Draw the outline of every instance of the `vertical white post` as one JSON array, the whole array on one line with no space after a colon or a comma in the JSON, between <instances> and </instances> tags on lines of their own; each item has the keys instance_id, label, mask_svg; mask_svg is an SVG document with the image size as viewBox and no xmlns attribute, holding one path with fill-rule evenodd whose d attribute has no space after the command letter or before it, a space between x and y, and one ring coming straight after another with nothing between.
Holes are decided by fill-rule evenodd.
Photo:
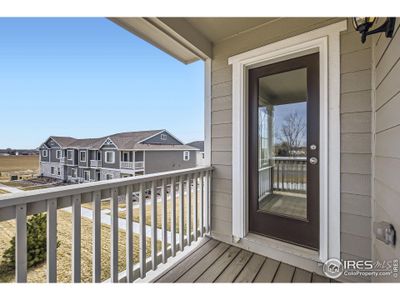
<instances>
[{"instance_id":1,"label":"vertical white post","mask_svg":"<svg viewBox=\"0 0 400 300\"><path fill-rule=\"evenodd\" d=\"M144 194L144 187L143 183L140 184L139 193L139 208L140 220L139 227L140 231L139 242L139 250L140 270L140 276L142 279L145 277L146 271L146 200Z\"/></svg>"},{"instance_id":2,"label":"vertical white post","mask_svg":"<svg viewBox=\"0 0 400 300\"><path fill-rule=\"evenodd\" d=\"M152 269L156 271L157 265L157 205L156 182L152 180L151 187L151 249L152 265Z\"/></svg>"},{"instance_id":3,"label":"vertical white post","mask_svg":"<svg viewBox=\"0 0 400 300\"><path fill-rule=\"evenodd\" d=\"M197 241L198 227L198 175L197 172L194 176L194 194L193 219L193 224L194 240Z\"/></svg>"},{"instance_id":4,"label":"vertical white post","mask_svg":"<svg viewBox=\"0 0 400 300\"><path fill-rule=\"evenodd\" d=\"M51 283L55 283L57 280L57 199L48 199L47 202L47 282Z\"/></svg>"},{"instance_id":5,"label":"vertical white post","mask_svg":"<svg viewBox=\"0 0 400 300\"><path fill-rule=\"evenodd\" d=\"M171 255L174 257L176 254L176 186L175 177L172 177L171 180L170 196L171 204L171 226L170 231L171 229Z\"/></svg>"},{"instance_id":6,"label":"vertical white post","mask_svg":"<svg viewBox=\"0 0 400 300\"><path fill-rule=\"evenodd\" d=\"M93 210L92 231L92 272L93 282L97 283L101 282L101 191L97 191L92 194L92 206Z\"/></svg>"},{"instance_id":7,"label":"vertical white post","mask_svg":"<svg viewBox=\"0 0 400 300\"><path fill-rule=\"evenodd\" d=\"M161 195L162 209L161 215L162 221L161 219L162 225L162 262L166 264L167 258L167 197L166 184L166 180L162 179Z\"/></svg>"},{"instance_id":8,"label":"vertical white post","mask_svg":"<svg viewBox=\"0 0 400 300\"><path fill-rule=\"evenodd\" d=\"M81 282L81 194L76 195L72 196L72 282L76 283Z\"/></svg>"},{"instance_id":9,"label":"vertical white post","mask_svg":"<svg viewBox=\"0 0 400 300\"><path fill-rule=\"evenodd\" d=\"M27 282L27 227L26 208L26 204L16 205L16 235L15 241L16 243L15 252L16 262L15 260L16 268L16 282L23 283Z\"/></svg>"},{"instance_id":10,"label":"vertical white post","mask_svg":"<svg viewBox=\"0 0 400 300\"><path fill-rule=\"evenodd\" d=\"M180 205L179 203L180 208L179 227L179 238L180 250L183 251L185 245L184 244L184 202L183 179L182 175L179 179L179 197Z\"/></svg>"},{"instance_id":11,"label":"vertical white post","mask_svg":"<svg viewBox=\"0 0 400 300\"><path fill-rule=\"evenodd\" d=\"M200 174L200 236L203 236L204 232L204 174L202 171Z\"/></svg>"},{"instance_id":12,"label":"vertical white post","mask_svg":"<svg viewBox=\"0 0 400 300\"><path fill-rule=\"evenodd\" d=\"M111 282L118 282L118 226L118 188L112 188L111 191L111 201L110 205L111 209L111 262Z\"/></svg>"},{"instance_id":13,"label":"vertical white post","mask_svg":"<svg viewBox=\"0 0 400 300\"><path fill-rule=\"evenodd\" d=\"M209 203L211 186L210 185L210 173L208 170L206 173L206 189L205 194L206 192L205 207L205 216L204 214L205 220L205 229L206 233L209 233Z\"/></svg>"},{"instance_id":14,"label":"vertical white post","mask_svg":"<svg viewBox=\"0 0 400 300\"><path fill-rule=\"evenodd\" d=\"M188 174L187 177L187 192L186 190L187 196L186 194L187 198L187 243L190 247L191 243L191 222L192 224L191 215L191 174Z\"/></svg>"},{"instance_id":15,"label":"vertical white post","mask_svg":"<svg viewBox=\"0 0 400 300\"><path fill-rule=\"evenodd\" d=\"M133 282L133 227L132 222L133 222L132 199L132 186L130 185L126 187L126 196L125 194L126 202L126 257L126 266L127 270L126 273L127 278L127 282Z\"/></svg>"}]
</instances>

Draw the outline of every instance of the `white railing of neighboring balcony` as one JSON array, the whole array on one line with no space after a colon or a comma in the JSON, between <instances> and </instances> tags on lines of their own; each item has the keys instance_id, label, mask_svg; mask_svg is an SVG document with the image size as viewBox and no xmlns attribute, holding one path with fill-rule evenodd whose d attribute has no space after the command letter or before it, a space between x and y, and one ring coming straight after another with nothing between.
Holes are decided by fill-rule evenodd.
<instances>
[{"instance_id":1,"label":"white railing of neighboring balcony","mask_svg":"<svg viewBox=\"0 0 400 300\"><path fill-rule=\"evenodd\" d=\"M135 169L143 169L144 167L144 162L142 161L136 161L134 165Z\"/></svg>"},{"instance_id":2,"label":"white railing of neighboring balcony","mask_svg":"<svg viewBox=\"0 0 400 300\"><path fill-rule=\"evenodd\" d=\"M15 273L17 282L27 282L27 216L47 211L47 282L57 282L57 209L72 207L72 237L71 270L73 282L81 282L81 203L91 203L93 212L92 250L92 282L101 282L101 200L109 198L111 213L111 247L110 264L111 276L110 281L114 282L123 281L132 282L138 278L145 278L148 271L157 269L157 265L166 263L168 258L176 256L178 251L184 251L186 247L209 231L210 217L210 188L212 167L199 167L195 168L111 180L23 192L0 197L0 221L16 219L16 269ZM126 272L118 273L118 233L119 229L118 208L118 201L122 197L126 203L126 265ZM134 265L133 250L133 213L132 203L133 197L138 197L139 206L139 262ZM147 259L146 250L146 194L150 196L151 216L151 256ZM161 205L161 251L157 252L157 213L157 205ZM168 218L170 218L170 232L167 231ZM168 194L171 208L167 208ZM179 211L179 221L175 220ZM171 212L169 217L167 211Z\"/></svg>"},{"instance_id":3,"label":"white railing of neighboring balcony","mask_svg":"<svg viewBox=\"0 0 400 300\"><path fill-rule=\"evenodd\" d=\"M134 163L132 162L125 161L121 161L120 164L120 168L123 169L133 169Z\"/></svg>"},{"instance_id":4,"label":"white railing of neighboring balcony","mask_svg":"<svg viewBox=\"0 0 400 300\"><path fill-rule=\"evenodd\" d=\"M90 166L93 167L101 167L102 165L102 161L100 160L90 160Z\"/></svg>"}]
</instances>

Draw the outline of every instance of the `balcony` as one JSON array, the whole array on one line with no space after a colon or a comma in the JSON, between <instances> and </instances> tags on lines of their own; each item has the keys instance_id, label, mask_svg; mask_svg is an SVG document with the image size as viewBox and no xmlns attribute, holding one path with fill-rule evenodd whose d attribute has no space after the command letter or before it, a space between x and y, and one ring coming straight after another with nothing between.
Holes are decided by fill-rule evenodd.
<instances>
[{"instance_id":1,"label":"balcony","mask_svg":"<svg viewBox=\"0 0 400 300\"><path fill-rule=\"evenodd\" d=\"M102 166L102 161L100 160L90 160L90 167L97 168L103 167Z\"/></svg>"},{"instance_id":2,"label":"balcony","mask_svg":"<svg viewBox=\"0 0 400 300\"><path fill-rule=\"evenodd\" d=\"M131 162L129 161L121 161L120 164L120 168L123 169L127 169L131 170L136 169L143 169L144 167L144 162L142 161Z\"/></svg>"},{"instance_id":3,"label":"balcony","mask_svg":"<svg viewBox=\"0 0 400 300\"><path fill-rule=\"evenodd\" d=\"M90 216L92 232L90 236L92 253L91 282L101 282L102 251L104 250L101 239L101 225L106 215L100 211L104 202L110 207L109 224L111 237L109 246L111 250L110 268L110 278L105 281L118 282L132 282L140 279L144 281L151 269L160 271L170 263L187 254L210 231L210 189L211 167L200 167L189 169L159 173L130 178L125 178L24 192L3 196L0 201L0 221L15 220L16 228L16 266L15 274L16 282L26 282L28 270L27 265L27 216L47 211L47 282L57 282L57 237L61 233L57 231L59 210L71 212L72 226L71 247L71 282L81 282L83 270L82 266L83 246L83 237L88 235L81 229L81 225L88 217L84 212L91 208ZM123 247L118 237L121 229L119 213L119 204L122 200L126 208L125 214ZM126 249L125 271L119 273L119 247ZM134 221L133 198L138 200L137 207L139 219ZM139 244L135 250L139 255L134 257L133 235ZM146 245L151 248L149 257L146 253ZM151 217L146 220L146 215L150 213Z\"/></svg>"},{"instance_id":4,"label":"balcony","mask_svg":"<svg viewBox=\"0 0 400 300\"><path fill-rule=\"evenodd\" d=\"M66 157L61 157L60 160L60 164L65 165L66 163Z\"/></svg>"}]
</instances>

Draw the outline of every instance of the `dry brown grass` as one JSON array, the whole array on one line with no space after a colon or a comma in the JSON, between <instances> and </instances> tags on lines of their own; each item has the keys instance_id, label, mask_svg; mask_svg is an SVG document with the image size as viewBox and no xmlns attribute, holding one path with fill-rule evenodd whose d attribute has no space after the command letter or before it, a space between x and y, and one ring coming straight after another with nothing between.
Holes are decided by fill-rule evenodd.
<instances>
[{"instance_id":1,"label":"dry brown grass","mask_svg":"<svg viewBox=\"0 0 400 300\"><path fill-rule=\"evenodd\" d=\"M111 210L110 199L102 199L101 204L101 210L107 209ZM84 207L88 209L92 209L93 206L92 203L85 203L81 205ZM122 202L121 202L117 205L121 208L125 208L126 207L126 203Z\"/></svg>"},{"instance_id":2,"label":"dry brown grass","mask_svg":"<svg viewBox=\"0 0 400 300\"><path fill-rule=\"evenodd\" d=\"M72 231L71 214L60 209L58 212L58 223L57 227L60 246L57 250L57 278L58 282L71 282L71 249ZM82 282L92 282L92 221L83 217L81 228L82 232L81 247L81 254L82 258L81 265L81 269ZM102 267L101 275L102 281L110 277L110 257L111 253L110 230L110 226L103 224L101 228L101 269ZM15 221L0 222L0 257L5 249L9 247L9 242L15 233ZM125 231L119 230L118 268L120 272L126 269L126 262ZM42 265L29 269L28 274L28 282L46 282L46 262ZM139 261L138 257L139 247L138 248L139 237L135 233L134 238L134 264ZM14 273L0 274L0 282L14 282ZM147 239L146 250L148 258L150 255L150 239ZM158 249L160 249L160 243L158 243Z\"/></svg>"},{"instance_id":3,"label":"dry brown grass","mask_svg":"<svg viewBox=\"0 0 400 300\"><path fill-rule=\"evenodd\" d=\"M20 171L31 170L38 171L39 169L39 156L37 155L31 155L27 156L0 156L0 172L7 172Z\"/></svg>"}]
</instances>

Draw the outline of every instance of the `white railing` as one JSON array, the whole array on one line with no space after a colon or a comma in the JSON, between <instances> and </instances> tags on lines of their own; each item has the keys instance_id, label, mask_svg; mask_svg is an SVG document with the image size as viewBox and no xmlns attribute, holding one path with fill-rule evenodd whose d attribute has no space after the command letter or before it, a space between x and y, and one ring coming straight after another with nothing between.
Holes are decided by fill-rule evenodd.
<instances>
[{"instance_id":1,"label":"white railing","mask_svg":"<svg viewBox=\"0 0 400 300\"><path fill-rule=\"evenodd\" d=\"M57 282L57 209L72 207L72 234L71 273L73 282L81 282L81 203L92 203L92 246L92 282L101 282L101 200L109 198L111 211L111 255L110 260L111 282L127 281L132 282L138 278L144 278L149 270L156 270L160 263L166 263L168 258L176 255L178 251L184 251L186 247L209 231L210 217L210 201L211 167L199 167L189 169L145 175L141 176L59 187L12 194L0 198L0 221L16 219L16 269L15 274L17 282L27 282L27 216L47 211L47 282ZM122 197L126 203L126 238L125 242L126 250L126 271L118 274L118 233L119 229L118 208L118 200ZM139 204L139 232L134 232L139 235L139 262L134 265L133 252L133 196L137 197ZM147 258L146 253L146 194L150 195L151 215L151 257ZM157 205L161 205L161 253L157 251L158 232L157 227ZM170 217L170 232L167 231L167 222ZM167 215L167 201L170 201L170 207ZM179 222L175 220L179 210Z\"/></svg>"},{"instance_id":2,"label":"white railing","mask_svg":"<svg viewBox=\"0 0 400 300\"><path fill-rule=\"evenodd\" d=\"M133 169L134 164L132 163L134 162L121 161L120 164L120 168L123 169Z\"/></svg>"},{"instance_id":3,"label":"white railing","mask_svg":"<svg viewBox=\"0 0 400 300\"><path fill-rule=\"evenodd\" d=\"M60 162L61 164L65 164L66 162L66 157L60 157Z\"/></svg>"},{"instance_id":4,"label":"white railing","mask_svg":"<svg viewBox=\"0 0 400 300\"><path fill-rule=\"evenodd\" d=\"M135 167L135 169L143 169L144 167L144 161L136 161L134 165Z\"/></svg>"},{"instance_id":5,"label":"white railing","mask_svg":"<svg viewBox=\"0 0 400 300\"><path fill-rule=\"evenodd\" d=\"M273 160L273 189L283 191L296 191L305 192L307 184L307 161L306 157L274 157Z\"/></svg>"},{"instance_id":6,"label":"white railing","mask_svg":"<svg viewBox=\"0 0 400 300\"><path fill-rule=\"evenodd\" d=\"M102 161L100 160L90 160L90 167L94 167L98 168L96 167L101 167L102 165Z\"/></svg>"}]
</instances>

